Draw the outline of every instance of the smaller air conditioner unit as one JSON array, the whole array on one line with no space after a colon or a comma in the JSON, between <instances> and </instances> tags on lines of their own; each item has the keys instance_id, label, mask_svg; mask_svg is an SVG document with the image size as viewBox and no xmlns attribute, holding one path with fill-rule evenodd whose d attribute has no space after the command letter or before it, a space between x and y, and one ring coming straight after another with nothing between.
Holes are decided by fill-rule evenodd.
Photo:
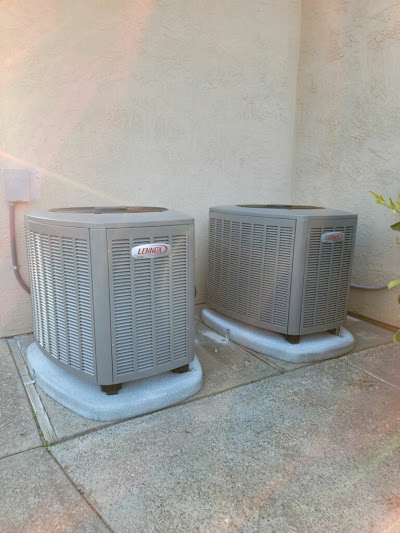
<instances>
[{"instance_id":1,"label":"smaller air conditioner unit","mask_svg":"<svg viewBox=\"0 0 400 533\"><path fill-rule=\"evenodd\" d=\"M186 371L194 356L194 220L184 214L161 207L79 207L27 213L25 220L35 339L42 352L53 362L68 371L100 385L106 393L116 393L122 383L154 375L170 370Z\"/></svg>"},{"instance_id":2,"label":"smaller air conditioner unit","mask_svg":"<svg viewBox=\"0 0 400 533\"><path fill-rule=\"evenodd\" d=\"M211 208L209 226L209 255L207 301L209 307L227 316L248 324L287 335L287 340L296 343L301 335L325 331L338 332L338 327L345 323L358 215L342 211L311 206L273 205L233 205Z\"/></svg>"}]
</instances>

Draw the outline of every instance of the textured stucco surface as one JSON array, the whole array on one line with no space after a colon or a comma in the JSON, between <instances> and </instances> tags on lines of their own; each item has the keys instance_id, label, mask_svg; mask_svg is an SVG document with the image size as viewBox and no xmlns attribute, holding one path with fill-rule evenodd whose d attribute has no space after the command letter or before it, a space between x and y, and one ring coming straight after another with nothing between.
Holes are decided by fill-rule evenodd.
<instances>
[{"instance_id":1,"label":"textured stucco surface","mask_svg":"<svg viewBox=\"0 0 400 533\"><path fill-rule=\"evenodd\" d=\"M388 228L397 219L389 210L376 205L368 191L373 190L385 196L397 196L400 191L400 98L400 2L388 0L303 0L297 99L294 168L292 197L296 202L304 202L346 209L359 213L359 223L353 275L354 282L369 284L380 284L400 276L400 246L396 246L395 233ZM394 325L400 323L396 290L375 292L352 290L350 309L360 314Z\"/></svg>"},{"instance_id":2,"label":"textured stucco surface","mask_svg":"<svg viewBox=\"0 0 400 533\"><path fill-rule=\"evenodd\" d=\"M39 170L42 192L40 200L17 208L17 234L22 275L27 278L23 225L24 209L75 205L134 204L159 204L184 211L196 217L196 262L198 301L204 301L208 207L216 204L259 201L280 202L289 200L291 175L300 19L300 0L267 0L216 2L209 0L117 0L113 2L49 0L11 0L3 4L0 25L1 90L0 95L0 167L30 166ZM15 282L10 266L7 205L0 194L0 337L32 330L29 298Z\"/></svg>"}]
</instances>

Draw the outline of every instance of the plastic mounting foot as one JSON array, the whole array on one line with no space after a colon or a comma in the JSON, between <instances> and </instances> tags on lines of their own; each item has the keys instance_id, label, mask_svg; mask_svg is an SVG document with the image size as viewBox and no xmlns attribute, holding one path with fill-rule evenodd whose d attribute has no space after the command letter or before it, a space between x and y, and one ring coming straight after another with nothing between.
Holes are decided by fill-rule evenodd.
<instances>
[{"instance_id":1,"label":"plastic mounting foot","mask_svg":"<svg viewBox=\"0 0 400 533\"><path fill-rule=\"evenodd\" d=\"M335 328L328 330L329 333L333 335L340 336L340 327L336 327L338 328Z\"/></svg>"},{"instance_id":2,"label":"plastic mounting foot","mask_svg":"<svg viewBox=\"0 0 400 533\"><path fill-rule=\"evenodd\" d=\"M299 344L300 339L300 335L285 335L285 340L292 344Z\"/></svg>"},{"instance_id":3,"label":"plastic mounting foot","mask_svg":"<svg viewBox=\"0 0 400 533\"><path fill-rule=\"evenodd\" d=\"M180 367L173 369L172 372L177 373L185 373L189 371L189 364L187 364Z\"/></svg>"},{"instance_id":4,"label":"plastic mounting foot","mask_svg":"<svg viewBox=\"0 0 400 533\"><path fill-rule=\"evenodd\" d=\"M101 386L101 391L106 393L108 395L117 395L119 390L122 388L122 384L120 383L121 384L102 385Z\"/></svg>"}]
</instances>

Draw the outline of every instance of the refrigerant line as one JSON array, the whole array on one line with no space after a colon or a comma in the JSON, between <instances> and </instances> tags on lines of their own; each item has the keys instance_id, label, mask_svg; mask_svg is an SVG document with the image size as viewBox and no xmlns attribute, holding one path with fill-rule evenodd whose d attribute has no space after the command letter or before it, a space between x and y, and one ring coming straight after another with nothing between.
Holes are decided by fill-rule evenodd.
<instances>
[{"instance_id":1,"label":"refrigerant line","mask_svg":"<svg viewBox=\"0 0 400 533\"><path fill-rule=\"evenodd\" d=\"M15 276L20 286L30 295L30 289L22 278L19 270L20 268L18 261L16 242L15 221L15 202L9 202L10 226L10 239L12 259L12 265Z\"/></svg>"}]
</instances>

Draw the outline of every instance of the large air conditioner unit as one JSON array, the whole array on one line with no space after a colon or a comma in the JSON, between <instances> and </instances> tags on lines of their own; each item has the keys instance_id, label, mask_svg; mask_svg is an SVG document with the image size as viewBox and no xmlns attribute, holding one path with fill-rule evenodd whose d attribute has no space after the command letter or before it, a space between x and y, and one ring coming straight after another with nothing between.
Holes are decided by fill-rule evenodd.
<instances>
[{"instance_id":1,"label":"large air conditioner unit","mask_svg":"<svg viewBox=\"0 0 400 533\"><path fill-rule=\"evenodd\" d=\"M233 205L211 208L209 230L209 257L207 301L209 307L227 316L248 324L287 335L287 341L298 342L298 336L330 330L333 334L345 322L357 222L357 215L342 211L311 206L273 205Z\"/></svg>"},{"instance_id":2,"label":"large air conditioner unit","mask_svg":"<svg viewBox=\"0 0 400 533\"><path fill-rule=\"evenodd\" d=\"M101 386L106 393L116 393L122 383L150 376L171 370L185 371L194 357L194 224L193 219L181 213L160 207L78 207L28 213L25 219L35 338L42 352L52 361L65 369Z\"/></svg>"}]
</instances>

